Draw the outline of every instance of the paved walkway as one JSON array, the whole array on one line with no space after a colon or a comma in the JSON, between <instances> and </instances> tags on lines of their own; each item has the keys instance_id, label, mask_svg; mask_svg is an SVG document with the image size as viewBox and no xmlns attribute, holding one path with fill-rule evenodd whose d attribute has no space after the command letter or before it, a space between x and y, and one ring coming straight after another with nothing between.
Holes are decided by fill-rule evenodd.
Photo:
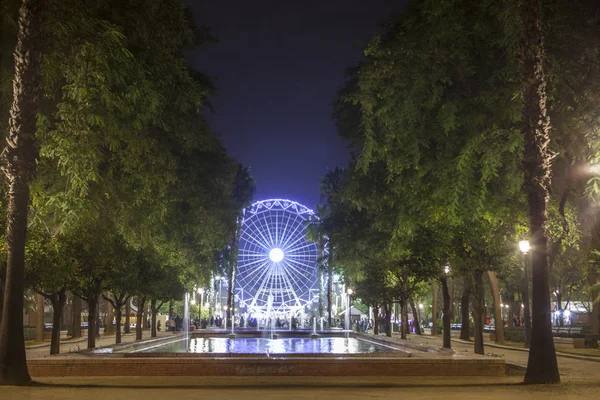
<instances>
[{"instance_id":1,"label":"paved walkway","mask_svg":"<svg viewBox=\"0 0 600 400\"><path fill-rule=\"evenodd\" d=\"M596 379L600 380L600 360L590 357L583 357L557 353L559 369L563 381L577 379ZM526 368L529 352L504 346L498 346L489 342L486 342L484 337L484 350L486 354L491 357L499 357L503 358L509 363L517 365ZM442 347L442 338L438 336L434 337L426 335L408 335L408 341L415 343L438 347ZM474 354L472 343L452 338L452 349L459 354ZM399 334L394 336L394 338L399 338Z\"/></svg>"},{"instance_id":2,"label":"paved walkway","mask_svg":"<svg viewBox=\"0 0 600 400\"><path fill-rule=\"evenodd\" d=\"M196 399L242 400L251 399L269 400L274 399L301 399L316 400L327 399L350 400L378 399L477 400L523 399L532 400L597 400L600 387L598 382L524 386L519 382L523 379L519 377L495 378L491 377L448 378L404 377L170 377L166 379L158 379L151 377L104 377L100 378L54 378L40 379L42 385L31 387L2 387L2 399L47 400L156 400L175 399L179 400Z\"/></svg>"},{"instance_id":3,"label":"paved walkway","mask_svg":"<svg viewBox=\"0 0 600 400\"><path fill-rule=\"evenodd\" d=\"M60 352L65 353L76 352L87 348L87 334L81 338L70 340L61 340ZM26 348L26 355L27 359L45 357L50 356L50 343L48 342L41 345L30 346ZM96 339L96 348L108 346L115 344L115 335L109 336L102 336ZM122 334L122 343L133 342L135 341L135 333ZM172 336L173 332L158 332L158 337ZM143 331L143 339L151 339L151 332L149 331Z\"/></svg>"}]
</instances>

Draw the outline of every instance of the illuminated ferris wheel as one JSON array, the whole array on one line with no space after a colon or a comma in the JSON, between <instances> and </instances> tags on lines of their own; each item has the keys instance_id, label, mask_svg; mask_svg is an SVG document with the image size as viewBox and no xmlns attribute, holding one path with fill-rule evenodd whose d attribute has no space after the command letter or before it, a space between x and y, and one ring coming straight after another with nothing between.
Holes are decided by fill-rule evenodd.
<instances>
[{"instance_id":1,"label":"illuminated ferris wheel","mask_svg":"<svg viewBox=\"0 0 600 400\"><path fill-rule=\"evenodd\" d=\"M264 315L269 312L284 314L299 312L318 299L318 272L317 268L318 250L317 244L306 240L307 221L314 217L313 211L294 201L278 199L255 202L246 210L239 243L238 268L236 283L238 295L241 301L241 305L251 312Z\"/></svg>"}]
</instances>

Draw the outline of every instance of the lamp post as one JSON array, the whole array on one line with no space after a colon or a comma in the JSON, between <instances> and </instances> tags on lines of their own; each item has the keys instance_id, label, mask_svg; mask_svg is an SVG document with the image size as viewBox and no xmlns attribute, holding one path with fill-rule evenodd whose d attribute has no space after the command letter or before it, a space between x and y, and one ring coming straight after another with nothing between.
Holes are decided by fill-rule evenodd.
<instances>
[{"instance_id":1,"label":"lamp post","mask_svg":"<svg viewBox=\"0 0 600 400\"><path fill-rule=\"evenodd\" d=\"M529 349L531 337L531 320L529 300L528 270L527 255L531 249L530 244L528 240L523 240L519 242L519 248L523 254L524 274L524 284L525 282L523 293L524 312L525 326L525 347Z\"/></svg>"}]
</instances>

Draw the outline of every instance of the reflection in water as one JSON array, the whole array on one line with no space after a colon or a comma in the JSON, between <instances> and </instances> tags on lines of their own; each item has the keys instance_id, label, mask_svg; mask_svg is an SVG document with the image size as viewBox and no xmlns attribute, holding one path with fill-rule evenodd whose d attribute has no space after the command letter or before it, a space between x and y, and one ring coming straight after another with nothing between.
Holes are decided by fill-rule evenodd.
<instances>
[{"instance_id":1,"label":"reflection in water","mask_svg":"<svg viewBox=\"0 0 600 400\"><path fill-rule=\"evenodd\" d=\"M321 338L317 339L303 338L285 338L277 339L255 338L238 338L234 339L224 338L190 338L189 353L233 353L260 354L267 353L271 354L300 353L345 354L392 352L397 351L392 348L353 338ZM141 352L152 352L173 353L186 352L184 340L144 350Z\"/></svg>"}]
</instances>

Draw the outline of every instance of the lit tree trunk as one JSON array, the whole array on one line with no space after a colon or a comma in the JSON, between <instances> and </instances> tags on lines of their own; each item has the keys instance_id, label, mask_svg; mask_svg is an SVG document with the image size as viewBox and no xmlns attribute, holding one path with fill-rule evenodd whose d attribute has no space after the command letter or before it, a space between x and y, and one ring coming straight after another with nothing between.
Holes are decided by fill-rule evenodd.
<instances>
[{"instance_id":1,"label":"lit tree trunk","mask_svg":"<svg viewBox=\"0 0 600 400\"><path fill-rule=\"evenodd\" d=\"M484 292L483 273L477 270L474 274L474 280L473 307L474 331L474 352L478 354L484 354L483 334L484 314Z\"/></svg>"},{"instance_id":2,"label":"lit tree trunk","mask_svg":"<svg viewBox=\"0 0 600 400\"><path fill-rule=\"evenodd\" d=\"M321 234L319 234L319 240L318 269L319 291L319 299L318 308L319 318L324 318L324 258L323 260L325 243Z\"/></svg>"},{"instance_id":3,"label":"lit tree trunk","mask_svg":"<svg viewBox=\"0 0 600 400\"><path fill-rule=\"evenodd\" d=\"M598 298L600 294L599 288L595 288L597 289L592 289L591 294L592 305L591 320L592 334L600 334L600 303L598 302ZM594 288L597 283L597 275L596 264L590 263L588 266L588 282L590 287Z\"/></svg>"},{"instance_id":4,"label":"lit tree trunk","mask_svg":"<svg viewBox=\"0 0 600 400\"><path fill-rule=\"evenodd\" d=\"M500 296L498 279L497 278L495 271L487 271L490 284L491 291L494 303L494 308L495 330L496 338L495 342L499 344L505 344L504 333L504 328L502 316L501 300Z\"/></svg>"},{"instance_id":5,"label":"lit tree trunk","mask_svg":"<svg viewBox=\"0 0 600 400\"><path fill-rule=\"evenodd\" d=\"M82 336L81 327L81 303L82 299L77 295L73 294L72 307L72 338L79 338Z\"/></svg>"},{"instance_id":6,"label":"lit tree trunk","mask_svg":"<svg viewBox=\"0 0 600 400\"><path fill-rule=\"evenodd\" d=\"M228 281L227 297L226 316L226 321L225 321L228 325L231 320L231 315L234 315L231 313L232 297L232 296L233 275L234 275L233 265L231 265L230 274L229 272ZM227 328L227 326L224 327Z\"/></svg>"},{"instance_id":7,"label":"lit tree trunk","mask_svg":"<svg viewBox=\"0 0 600 400\"><path fill-rule=\"evenodd\" d=\"M150 329L148 315L148 304L146 303L144 303L142 319L142 326L144 330L148 330Z\"/></svg>"},{"instance_id":8,"label":"lit tree trunk","mask_svg":"<svg viewBox=\"0 0 600 400\"><path fill-rule=\"evenodd\" d=\"M131 321L131 297L129 297L126 302L125 309L125 320L124 333L128 334L132 332L130 327Z\"/></svg>"},{"instance_id":9,"label":"lit tree trunk","mask_svg":"<svg viewBox=\"0 0 600 400\"><path fill-rule=\"evenodd\" d=\"M437 283L434 279L431 284L432 288L432 294L433 298L432 307L432 324L431 335L436 335L437 333L437 314L438 292Z\"/></svg>"},{"instance_id":10,"label":"lit tree trunk","mask_svg":"<svg viewBox=\"0 0 600 400\"><path fill-rule=\"evenodd\" d=\"M374 313L374 327L373 325L374 331L374 335L378 335L379 333L379 310L378 305L374 305L373 307Z\"/></svg>"},{"instance_id":11,"label":"lit tree trunk","mask_svg":"<svg viewBox=\"0 0 600 400\"><path fill-rule=\"evenodd\" d=\"M105 334L112 334L113 332L113 324L112 324L114 316L113 313L113 305L108 301L106 301L106 307L107 311L106 316L106 324L107 328L106 329ZM107 295L109 295L108 292Z\"/></svg>"},{"instance_id":12,"label":"lit tree trunk","mask_svg":"<svg viewBox=\"0 0 600 400\"><path fill-rule=\"evenodd\" d=\"M120 344L122 341L121 327L122 323L121 324L122 314L122 307L117 307L115 310L116 322L115 343L116 344Z\"/></svg>"},{"instance_id":13,"label":"lit tree trunk","mask_svg":"<svg viewBox=\"0 0 600 400\"><path fill-rule=\"evenodd\" d=\"M333 271L332 266L328 265L328 271L327 294L327 300L328 322L328 326L332 328L332 306L333 278ZM333 249L329 250L333 252Z\"/></svg>"},{"instance_id":14,"label":"lit tree trunk","mask_svg":"<svg viewBox=\"0 0 600 400\"><path fill-rule=\"evenodd\" d=\"M45 300L43 294L35 293L36 307L36 342L43 342L44 338L44 330L45 326L44 315L44 306Z\"/></svg>"},{"instance_id":15,"label":"lit tree trunk","mask_svg":"<svg viewBox=\"0 0 600 400\"><path fill-rule=\"evenodd\" d=\"M4 300L4 294L5 282L6 270L7 266L5 261L0 264L0 324L1 326L3 308Z\"/></svg>"},{"instance_id":16,"label":"lit tree trunk","mask_svg":"<svg viewBox=\"0 0 600 400\"><path fill-rule=\"evenodd\" d=\"M11 106L5 148L3 152L4 162L3 168L7 181L7 194L8 200L5 238L7 258L2 319L0 330L0 383L22 385L27 384L31 381L27 368L25 353L23 326L24 260L27 225L27 215L30 197L29 185L35 175L35 165L38 153L35 139L37 102L40 85L41 52L39 46L41 41L42 21L42 0L22 0L19 12L19 28L14 56L13 101Z\"/></svg>"},{"instance_id":17,"label":"lit tree trunk","mask_svg":"<svg viewBox=\"0 0 600 400\"><path fill-rule=\"evenodd\" d=\"M142 340L142 322L143 318L144 310L143 310L146 303L146 297L143 297L139 298L138 296L138 302L136 327L136 341Z\"/></svg>"},{"instance_id":18,"label":"lit tree trunk","mask_svg":"<svg viewBox=\"0 0 600 400\"><path fill-rule=\"evenodd\" d=\"M408 326L407 304L406 299L405 299L400 298L400 303L401 326L400 333L401 331L401 339L407 340Z\"/></svg>"},{"instance_id":19,"label":"lit tree trunk","mask_svg":"<svg viewBox=\"0 0 600 400\"><path fill-rule=\"evenodd\" d=\"M392 327L391 322L392 308L390 304L386 304L384 305L385 315L385 322L386 336L391 337L392 335Z\"/></svg>"},{"instance_id":20,"label":"lit tree trunk","mask_svg":"<svg viewBox=\"0 0 600 400\"><path fill-rule=\"evenodd\" d=\"M415 332L418 336L422 334L420 326L420 319L418 314L418 310L415 306L414 298L413 300L411 297L410 303L413 315L414 325L415 323Z\"/></svg>"},{"instance_id":21,"label":"lit tree trunk","mask_svg":"<svg viewBox=\"0 0 600 400\"><path fill-rule=\"evenodd\" d=\"M560 379L551 328L548 259L548 241L546 227L550 179L550 169L552 154L548 148L551 128L546 106L546 85L544 73L544 61L545 57L543 39L541 29L540 0L521 0L519 10L521 21L521 41L519 51L523 92L523 105L522 126L525 145L523 158L524 188L528 200L532 251L533 292L532 297L532 333L527 370L525 377L525 383L559 383Z\"/></svg>"},{"instance_id":22,"label":"lit tree trunk","mask_svg":"<svg viewBox=\"0 0 600 400\"><path fill-rule=\"evenodd\" d=\"M450 295L448 287L447 276L445 275L441 277L441 281L443 300L443 348L451 348L451 329L450 324L452 316L452 312Z\"/></svg>"},{"instance_id":23,"label":"lit tree trunk","mask_svg":"<svg viewBox=\"0 0 600 400\"><path fill-rule=\"evenodd\" d=\"M470 340L470 329L469 306L469 302L471 294L471 281L466 276L463 280L463 292L461 298L461 326L460 339L465 340Z\"/></svg>"},{"instance_id":24,"label":"lit tree trunk","mask_svg":"<svg viewBox=\"0 0 600 400\"><path fill-rule=\"evenodd\" d=\"M63 310L66 300L66 289L63 289L56 293L53 293L50 297L53 309L53 323L51 341L50 354L60 354L60 322Z\"/></svg>"},{"instance_id":25,"label":"lit tree trunk","mask_svg":"<svg viewBox=\"0 0 600 400\"><path fill-rule=\"evenodd\" d=\"M96 294L89 294L87 298L88 310L88 348L95 348L96 335L97 321L98 317L97 312L98 300L99 296Z\"/></svg>"},{"instance_id":26,"label":"lit tree trunk","mask_svg":"<svg viewBox=\"0 0 600 400\"><path fill-rule=\"evenodd\" d=\"M151 337L153 338L157 337L156 320L157 309L156 305L157 301L153 298L150 302L151 316Z\"/></svg>"}]
</instances>

